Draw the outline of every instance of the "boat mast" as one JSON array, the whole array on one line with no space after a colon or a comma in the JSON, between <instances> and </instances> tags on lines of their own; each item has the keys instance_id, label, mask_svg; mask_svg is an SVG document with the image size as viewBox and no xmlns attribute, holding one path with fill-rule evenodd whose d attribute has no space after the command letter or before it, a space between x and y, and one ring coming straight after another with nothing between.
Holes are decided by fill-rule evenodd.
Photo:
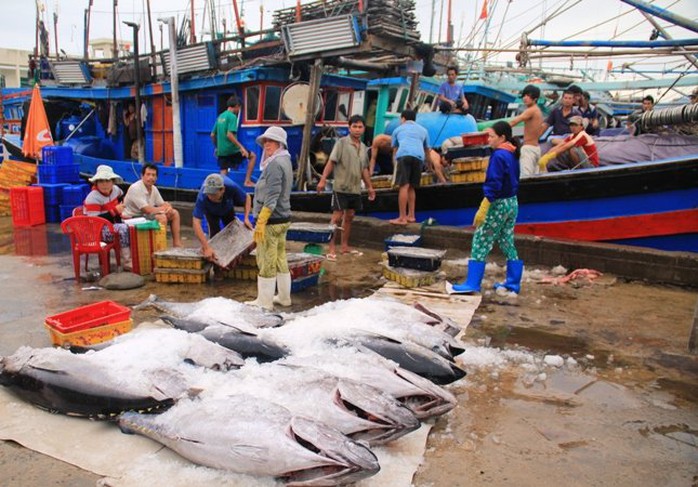
<instances>
[{"instance_id":1,"label":"boat mast","mask_svg":"<svg viewBox=\"0 0 698 487\"><path fill-rule=\"evenodd\" d=\"M429 44L432 44L433 40L434 19L435 13L435 6L436 0L432 0L431 5L431 19L430 23L429 40Z\"/></svg>"},{"instance_id":2,"label":"boat mast","mask_svg":"<svg viewBox=\"0 0 698 487\"><path fill-rule=\"evenodd\" d=\"M39 5L38 0L35 3L36 14L35 21L35 38L34 59L38 59L39 41Z\"/></svg>"},{"instance_id":3,"label":"boat mast","mask_svg":"<svg viewBox=\"0 0 698 487\"><path fill-rule=\"evenodd\" d=\"M240 16L236 0L232 0L236 22L237 27L240 38L240 43L242 48L245 48L244 29Z\"/></svg>"},{"instance_id":4,"label":"boat mast","mask_svg":"<svg viewBox=\"0 0 698 487\"><path fill-rule=\"evenodd\" d=\"M641 11L643 15L654 27L660 34L664 39L671 40L673 39L663 27L652 17L648 13ZM679 46L678 50L686 52L685 53L683 55L694 67L698 68L698 59L694 54L687 53L685 48L683 46Z\"/></svg>"},{"instance_id":5,"label":"boat mast","mask_svg":"<svg viewBox=\"0 0 698 487\"><path fill-rule=\"evenodd\" d=\"M118 60L118 56L117 33L117 24L116 26L117 18L116 10L117 8L118 0L113 0L113 56L114 60Z\"/></svg>"},{"instance_id":6,"label":"boat mast","mask_svg":"<svg viewBox=\"0 0 698 487\"><path fill-rule=\"evenodd\" d=\"M190 13L191 17L190 26L190 44L195 44L196 42L195 29L195 21L194 4L194 0L190 0Z\"/></svg>"},{"instance_id":7,"label":"boat mast","mask_svg":"<svg viewBox=\"0 0 698 487\"><path fill-rule=\"evenodd\" d=\"M155 51L155 46L154 41L152 20L151 15L151 11L150 0L146 0L147 11L148 21L148 28L150 39L150 47L151 61L154 70L157 62Z\"/></svg>"},{"instance_id":8,"label":"boat mast","mask_svg":"<svg viewBox=\"0 0 698 487\"><path fill-rule=\"evenodd\" d=\"M89 57L89 35L90 25L91 9L93 5L93 0L89 0L88 7L84 12L84 58L86 61Z\"/></svg>"},{"instance_id":9,"label":"boat mast","mask_svg":"<svg viewBox=\"0 0 698 487\"><path fill-rule=\"evenodd\" d=\"M663 9L649 4L640 0L620 0L623 2L647 13L694 32L698 32L698 23L684 17L672 13L666 9Z\"/></svg>"},{"instance_id":10,"label":"boat mast","mask_svg":"<svg viewBox=\"0 0 698 487\"><path fill-rule=\"evenodd\" d=\"M160 19L161 22L166 22L168 26L169 39L170 71L171 92L172 100L173 144L174 159L175 167L179 168L183 167L183 155L179 99L178 70L176 54L177 46L175 20L174 16L167 19Z\"/></svg>"},{"instance_id":11,"label":"boat mast","mask_svg":"<svg viewBox=\"0 0 698 487\"><path fill-rule=\"evenodd\" d=\"M53 22L54 32L55 48L56 58L58 59L59 54L58 33L57 25L58 23L58 13L54 11L53 16L54 24Z\"/></svg>"}]
</instances>

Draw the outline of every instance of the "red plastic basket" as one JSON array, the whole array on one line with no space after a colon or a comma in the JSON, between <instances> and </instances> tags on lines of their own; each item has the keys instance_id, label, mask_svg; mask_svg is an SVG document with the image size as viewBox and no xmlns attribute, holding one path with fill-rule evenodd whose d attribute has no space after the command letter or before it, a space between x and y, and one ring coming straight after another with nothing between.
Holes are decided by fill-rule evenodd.
<instances>
[{"instance_id":1,"label":"red plastic basket","mask_svg":"<svg viewBox=\"0 0 698 487\"><path fill-rule=\"evenodd\" d=\"M115 302L107 300L80 307L55 315L46 318L45 324L59 332L64 334L126 321L130 319L131 311L128 307L123 306Z\"/></svg>"},{"instance_id":2,"label":"red plastic basket","mask_svg":"<svg viewBox=\"0 0 698 487\"><path fill-rule=\"evenodd\" d=\"M45 223L43 187L15 187L10 190L11 209L13 226L31 226L43 224Z\"/></svg>"},{"instance_id":3,"label":"red plastic basket","mask_svg":"<svg viewBox=\"0 0 698 487\"><path fill-rule=\"evenodd\" d=\"M488 136L486 132L474 132L476 133L462 134L461 138L464 146L479 145L484 145L488 143Z\"/></svg>"}]
</instances>

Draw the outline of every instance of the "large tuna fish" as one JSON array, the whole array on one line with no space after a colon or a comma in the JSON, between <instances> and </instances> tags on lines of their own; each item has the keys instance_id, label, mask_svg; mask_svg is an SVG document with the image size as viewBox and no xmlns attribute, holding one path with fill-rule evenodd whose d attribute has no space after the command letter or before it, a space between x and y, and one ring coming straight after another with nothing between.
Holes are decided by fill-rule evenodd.
<instances>
[{"instance_id":1,"label":"large tuna fish","mask_svg":"<svg viewBox=\"0 0 698 487\"><path fill-rule=\"evenodd\" d=\"M429 349L448 360L464 351L463 344L447 333L431 326L435 319L431 314L426 314L414 307L393 300L368 298L331 302L311 309L295 317L278 330L273 331L283 337L285 343L296 337L308 343L323 337L349 337L353 335L369 335L373 334L389 338L399 342L411 342Z\"/></svg>"},{"instance_id":2,"label":"large tuna fish","mask_svg":"<svg viewBox=\"0 0 698 487\"><path fill-rule=\"evenodd\" d=\"M234 326L248 326L256 328L263 328L279 326L284 322L281 316L269 313L256 306L251 306L234 300L221 297L213 297L190 303L165 301L155 295L150 295L144 302L134 307L134 310L151 306L168 315L180 318L194 319L201 322L217 323L217 322Z\"/></svg>"},{"instance_id":3,"label":"large tuna fish","mask_svg":"<svg viewBox=\"0 0 698 487\"><path fill-rule=\"evenodd\" d=\"M110 416L125 410L158 409L172 404L173 400L193 392L197 379L193 364L216 370L226 370L242 366L245 362L238 354L200 336L166 328L139 330L120 336L107 348L78 355L62 349L21 347L14 355L0 359L0 382L25 400L45 409L71 415L94 417Z\"/></svg>"},{"instance_id":4,"label":"large tuna fish","mask_svg":"<svg viewBox=\"0 0 698 487\"><path fill-rule=\"evenodd\" d=\"M387 443L419 428L420 422L411 411L394 398L373 387L349 379L337 377L315 368L269 364L248 364L240 370L216 376L217 385L208 385L202 395L219 397L225 394L243 393L274 402L287 408L295 415L311 415L316 419L333 427L355 440L363 440L372 445Z\"/></svg>"},{"instance_id":5,"label":"large tuna fish","mask_svg":"<svg viewBox=\"0 0 698 487\"><path fill-rule=\"evenodd\" d=\"M395 398L407 407L421 420L443 414L454 408L457 402L456 398L449 392L428 380L401 367L369 350L361 351L347 347L342 347L306 356L289 356L278 363L317 368L336 376L351 379L364 384L369 384Z\"/></svg>"},{"instance_id":6,"label":"large tuna fish","mask_svg":"<svg viewBox=\"0 0 698 487\"><path fill-rule=\"evenodd\" d=\"M367 448L349 439L334 429L310 419L293 415L283 407L252 397L238 395L210 400L182 401L166 413L156 416L125 412L118 421L123 432L136 432L160 442L194 463L241 473L262 476L273 476L291 486L331 486L352 483L377 473L380 467L374 454Z\"/></svg>"},{"instance_id":7,"label":"large tuna fish","mask_svg":"<svg viewBox=\"0 0 698 487\"><path fill-rule=\"evenodd\" d=\"M241 354L245 358L253 357L260 362L267 362L277 360L286 356L290 352L284 347L279 345L269 338L261 336L256 329L240 325L234 326L218 323L212 324L192 319L186 319L167 316L161 316L162 320L175 328L192 333L197 333L209 340Z\"/></svg>"},{"instance_id":8,"label":"large tuna fish","mask_svg":"<svg viewBox=\"0 0 698 487\"><path fill-rule=\"evenodd\" d=\"M346 342L356 345L362 345L387 359L395 362L401 367L432 381L436 384L443 385L448 384L465 377L466 372L454 362L446 359L430 350L414 343L404 342L377 335L356 335Z\"/></svg>"},{"instance_id":9,"label":"large tuna fish","mask_svg":"<svg viewBox=\"0 0 698 487\"><path fill-rule=\"evenodd\" d=\"M0 383L10 388L18 397L43 409L69 415L105 419L126 410L132 410L154 412L170 407L174 402L173 397L182 394L186 388L186 380L172 372L169 377L165 377L166 371L152 371L157 377L152 378L160 387L143 388L140 384L115 381L111 371L64 350L44 349L32 349L28 347L22 347L13 355L0 359ZM161 389L165 383L169 384L169 395ZM151 380L145 373L140 380Z\"/></svg>"}]
</instances>

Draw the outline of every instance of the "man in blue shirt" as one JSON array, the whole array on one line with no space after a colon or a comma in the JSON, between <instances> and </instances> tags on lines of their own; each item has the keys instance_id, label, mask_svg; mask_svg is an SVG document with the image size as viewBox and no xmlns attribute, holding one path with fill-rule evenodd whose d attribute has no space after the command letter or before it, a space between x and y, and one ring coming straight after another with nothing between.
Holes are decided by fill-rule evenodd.
<instances>
[{"instance_id":1,"label":"man in blue shirt","mask_svg":"<svg viewBox=\"0 0 698 487\"><path fill-rule=\"evenodd\" d=\"M569 119L573 116L582 116L578 109L574 106L575 96L573 92L566 90L563 94L561 104L553 109L543 124L542 132L544 133L549 127L553 127L552 135L556 135L559 136L568 134L571 132L569 128ZM555 145L556 141L550 141Z\"/></svg>"},{"instance_id":2,"label":"man in blue shirt","mask_svg":"<svg viewBox=\"0 0 698 487\"><path fill-rule=\"evenodd\" d=\"M585 123L585 132L589 135L594 136L599 135L600 131L599 126L599 115L596 107L590 104L590 93L587 91L583 91L578 108Z\"/></svg>"},{"instance_id":3,"label":"man in blue shirt","mask_svg":"<svg viewBox=\"0 0 698 487\"><path fill-rule=\"evenodd\" d=\"M205 218L207 222L211 238L221 230L221 222L224 226L235 220L235 206L244 206L244 223L249 229L254 229L249 220L251 205L251 197L247 194L232 180L219 174L210 174L205 180L198 194L193 212L192 226L195 234L202 247L202 253L206 259L215 260L215 255L203 230L201 222Z\"/></svg>"},{"instance_id":4,"label":"man in blue shirt","mask_svg":"<svg viewBox=\"0 0 698 487\"><path fill-rule=\"evenodd\" d=\"M439 108L443 113L457 112L462 113L466 113L469 108L469 105L464 95L462 85L456 84L456 80L458 72L456 66L451 66L447 68L447 81L440 86L438 94L438 99L440 103Z\"/></svg>"},{"instance_id":5,"label":"man in blue shirt","mask_svg":"<svg viewBox=\"0 0 698 487\"><path fill-rule=\"evenodd\" d=\"M416 193L415 188L419 187L422 169L425 161L429 162L429 136L427 130L416 123L416 112L412 110L404 110L401 115L401 125L396 128L392 135L392 143L394 155L397 162L397 168L395 182L399 187L398 201L399 209L399 218L390 220L390 224L403 225L415 222Z\"/></svg>"}]
</instances>

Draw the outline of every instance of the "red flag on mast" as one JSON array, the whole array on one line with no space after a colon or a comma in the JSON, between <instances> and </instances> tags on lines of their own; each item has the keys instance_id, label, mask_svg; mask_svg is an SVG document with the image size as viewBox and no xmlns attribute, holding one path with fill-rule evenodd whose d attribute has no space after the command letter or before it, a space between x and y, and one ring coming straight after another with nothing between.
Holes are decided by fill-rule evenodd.
<instances>
[{"instance_id":1,"label":"red flag on mast","mask_svg":"<svg viewBox=\"0 0 698 487\"><path fill-rule=\"evenodd\" d=\"M488 15L487 6L487 0L484 0L481 12L479 19L486 19Z\"/></svg>"}]
</instances>

